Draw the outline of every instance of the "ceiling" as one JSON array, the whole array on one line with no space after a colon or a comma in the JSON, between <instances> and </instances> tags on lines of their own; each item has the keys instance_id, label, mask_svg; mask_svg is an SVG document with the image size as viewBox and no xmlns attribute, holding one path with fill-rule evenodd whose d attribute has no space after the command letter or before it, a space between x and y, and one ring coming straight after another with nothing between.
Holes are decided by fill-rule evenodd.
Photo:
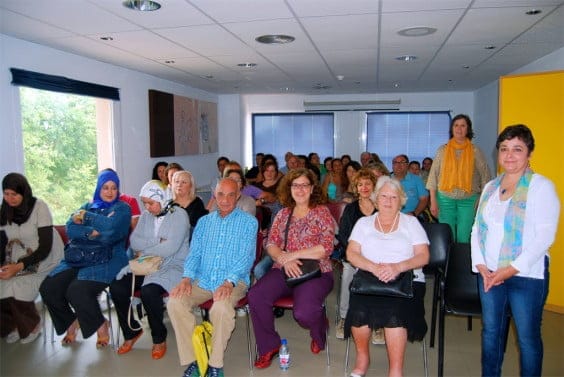
<instances>
[{"instance_id":1,"label":"ceiling","mask_svg":"<svg viewBox=\"0 0 564 377\"><path fill-rule=\"evenodd\" d=\"M123 6L123 0L0 0L0 33L149 74L161 78L219 94L236 93L248 94L272 93L331 94L474 90L520 67L564 46L564 0L159 0L162 6L158 11L146 12L134 11ZM258 43L254 38L266 34L283 34L295 37L295 41L287 44L269 45ZM412 37L399 35L397 31L414 27L433 27L437 31L427 36ZM417 56L414 61L400 61L395 58L405 55ZM256 68L238 67L239 63L257 63ZM532 9L540 10L538 14L526 15Z\"/></svg>"}]
</instances>

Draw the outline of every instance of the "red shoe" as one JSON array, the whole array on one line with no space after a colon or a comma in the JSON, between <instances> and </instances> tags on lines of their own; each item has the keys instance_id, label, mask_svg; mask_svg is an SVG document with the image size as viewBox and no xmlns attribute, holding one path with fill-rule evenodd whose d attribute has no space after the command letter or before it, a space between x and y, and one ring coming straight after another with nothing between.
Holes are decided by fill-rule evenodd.
<instances>
[{"instance_id":1,"label":"red shoe","mask_svg":"<svg viewBox=\"0 0 564 377\"><path fill-rule=\"evenodd\" d=\"M316 340L312 340L310 345L310 349L313 354L318 354L325 348L321 348L315 341Z\"/></svg>"},{"instance_id":2,"label":"red shoe","mask_svg":"<svg viewBox=\"0 0 564 377\"><path fill-rule=\"evenodd\" d=\"M152 358L156 360L161 359L165 354L167 349L166 342L163 342L159 344L154 344L152 348Z\"/></svg>"},{"instance_id":3,"label":"red shoe","mask_svg":"<svg viewBox=\"0 0 564 377\"><path fill-rule=\"evenodd\" d=\"M117 351L117 354L121 355L130 352L133 347L133 346L142 335L143 334L143 330L141 330L135 337L131 339L129 343L125 343L120 346Z\"/></svg>"},{"instance_id":4,"label":"red shoe","mask_svg":"<svg viewBox=\"0 0 564 377\"><path fill-rule=\"evenodd\" d=\"M276 348L263 355L259 356L259 358L255 361L254 366L259 369L263 369L269 367L271 364L272 360L279 352L279 348Z\"/></svg>"}]
</instances>

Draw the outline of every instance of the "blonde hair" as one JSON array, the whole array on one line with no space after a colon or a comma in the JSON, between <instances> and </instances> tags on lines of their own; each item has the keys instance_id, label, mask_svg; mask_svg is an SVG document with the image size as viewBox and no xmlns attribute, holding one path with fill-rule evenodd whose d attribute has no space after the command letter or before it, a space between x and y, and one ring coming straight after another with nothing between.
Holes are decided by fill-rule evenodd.
<instances>
[{"instance_id":1,"label":"blonde hair","mask_svg":"<svg viewBox=\"0 0 564 377\"><path fill-rule=\"evenodd\" d=\"M190 190L188 194L190 202L191 201L195 198L196 194L196 185L195 180L191 172L184 170L179 170L174 173L172 178L174 183L174 181L176 177L184 176L188 177L188 180L191 186ZM173 196L173 200L176 200L176 194L173 189L172 192Z\"/></svg>"}]
</instances>

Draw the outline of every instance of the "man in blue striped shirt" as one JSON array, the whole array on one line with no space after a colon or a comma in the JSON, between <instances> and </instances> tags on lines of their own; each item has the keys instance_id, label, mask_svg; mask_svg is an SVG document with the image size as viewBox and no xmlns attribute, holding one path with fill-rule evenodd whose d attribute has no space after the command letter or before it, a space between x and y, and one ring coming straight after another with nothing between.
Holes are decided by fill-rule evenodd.
<instances>
[{"instance_id":1,"label":"man in blue striped shirt","mask_svg":"<svg viewBox=\"0 0 564 377\"><path fill-rule=\"evenodd\" d=\"M229 178L224 178L218 184L215 191L218 209L200 219L194 231L190 246L190 251L184 265L183 279L170 293L167 308L176 336L181 365L188 365L183 376L190 377L200 376L192 344L192 335L195 325L195 318L192 312L194 307L210 299L214 301L210 313L210 319L214 327L212 338L212 350L209 360L209 376L223 376L223 358L226 347L235 325L235 306L240 299L244 297L250 283L250 272L255 256L256 238L258 225L256 218L237 208L236 204L240 194L237 182Z\"/></svg>"}]
</instances>

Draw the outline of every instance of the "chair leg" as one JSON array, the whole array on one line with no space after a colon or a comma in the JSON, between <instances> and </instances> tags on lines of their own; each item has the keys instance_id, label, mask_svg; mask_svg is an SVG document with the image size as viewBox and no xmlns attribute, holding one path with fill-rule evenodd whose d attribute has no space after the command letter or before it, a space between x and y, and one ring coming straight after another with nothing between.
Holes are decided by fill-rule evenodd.
<instances>
[{"instance_id":1,"label":"chair leg","mask_svg":"<svg viewBox=\"0 0 564 377\"><path fill-rule=\"evenodd\" d=\"M115 350L116 349L114 331L113 323L112 319L112 315L111 304L112 306L111 295L109 289L103 290L106 294L106 299L108 314L109 327L110 343L111 347ZM116 330L119 332L119 329Z\"/></svg>"},{"instance_id":2,"label":"chair leg","mask_svg":"<svg viewBox=\"0 0 564 377\"><path fill-rule=\"evenodd\" d=\"M467 329L468 331L472 331L472 318L473 317L469 316L467 318Z\"/></svg>"},{"instance_id":3,"label":"chair leg","mask_svg":"<svg viewBox=\"0 0 564 377\"><path fill-rule=\"evenodd\" d=\"M428 367L428 361L426 344L426 340L425 337L422 341L422 350L425 375L425 377L427 377L429 376Z\"/></svg>"},{"instance_id":4,"label":"chair leg","mask_svg":"<svg viewBox=\"0 0 564 377\"><path fill-rule=\"evenodd\" d=\"M433 301L432 308L431 323L430 336L430 340L429 345L432 349L434 346L436 329L437 315L437 309L439 298L438 299L439 289L439 278L438 274L435 274L432 301Z\"/></svg>"},{"instance_id":5,"label":"chair leg","mask_svg":"<svg viewBox=\"0 0 564 377\"><path fill-rule=\"evenodd\" d=\"M439 331L438 360L438 377L443 377L444 373L444 338L445 316L445 311L444 304L445 303L441 302L441 306L439 312L439 326L438 333Z\"/></svg>"},{"instance_id":6,"label":"chair leg","mask_svg":"<svg viewBox=\"0 0 564 377\"><path fill-rule=\"evenodd\" d=\"M343 270L342 263L341 265L341 269L337 271L337 277L338 275L337 284L337 289L336 304L335 321L335 325L337 325L340 319L340 304L341 286Z\"/></svg>"},{"instance_id":7,"label":"chair leg","mask_svg":"<svg viewBox=\"0 0 564 377\"><path fill-rule=\"evenodd\" d=\"M344 369L344 375L347 375L349 364L349 359L350 341L352 335L346 339L346 342L345 356Z\"/></svg>"},{"instance_id":8,"label":"chair leg","mask_svg":"<svg viewBox=\"0 0 564 377\"><path fill-rule=\"evenodd\" d=\"M249 317L250 317L249 309L247 305L245 305L246 318L246 322L247 342L248 350L249 364L249 368L252 372L253 368L252 349L251 340L250 325L250 321Z\"/></svg>"}]
</instances>

